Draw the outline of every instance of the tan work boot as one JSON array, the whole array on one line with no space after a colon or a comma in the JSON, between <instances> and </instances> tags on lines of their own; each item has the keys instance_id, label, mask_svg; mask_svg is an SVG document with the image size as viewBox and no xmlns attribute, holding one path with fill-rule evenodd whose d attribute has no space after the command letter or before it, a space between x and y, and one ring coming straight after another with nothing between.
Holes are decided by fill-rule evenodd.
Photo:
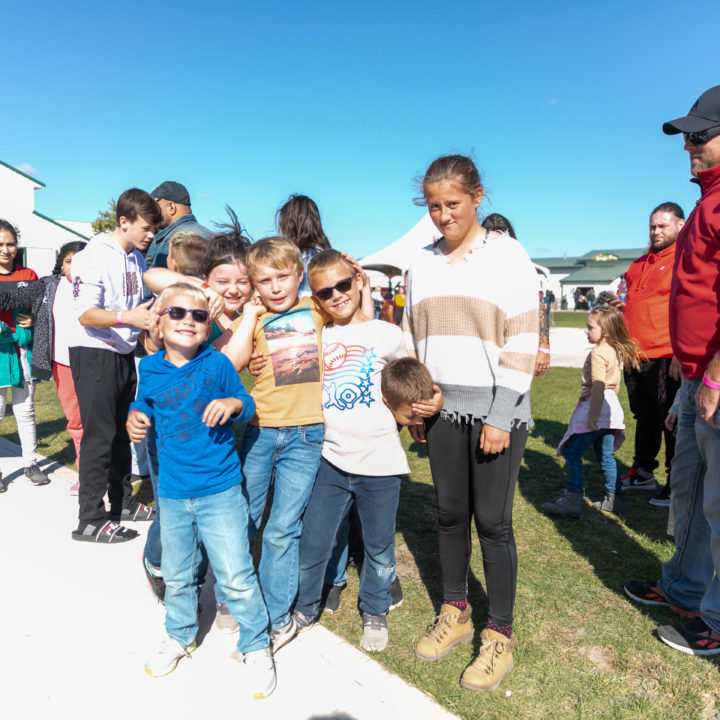
<instances>
[{"instance_id":1,"label":"tan work boot","mask_svg":"<svg viewBox=\"0 0 720 720\"><path fill-rule=\"evenodd\" d=\"M516 638L514 634L509 638L502 634L490 629L484 629L481 635L482 644L478 655L472 663L464 672L461 678L461 686L474 691L493 690L497 688L505 675L509 673L514 668L512 652L516 645Z\"/></svg>"},{"instance_id":2,"label":"tan work boot","mask_svg":"<svg viewBox=\"0 0 720 720\"><path fill-rule=\"evenodd\" d=\"M457 645L470 642L474 633L471 617L471 608L469 603L463 611L453 605L443 604L440 615L435 618L433 627L429 634L420 640L415 649L416 656L424 660L437 660L444 657Z\"/></svg>"}]
</instances>

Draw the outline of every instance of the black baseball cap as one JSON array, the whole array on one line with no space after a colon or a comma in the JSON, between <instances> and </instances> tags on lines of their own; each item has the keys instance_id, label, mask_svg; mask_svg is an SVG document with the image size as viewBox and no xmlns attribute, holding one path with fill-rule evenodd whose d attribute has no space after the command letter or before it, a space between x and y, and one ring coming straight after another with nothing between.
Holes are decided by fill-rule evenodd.
<instances>
[{"instance_id":1,"label":"black baseball cap","mask_svg":"<svg viewBox=\"0 0 720 720\"><path fill-rule=\"evenodd\" d=\"M150 193L156 201L162 199L184 205L191 206L190 197L186 187L178 182L172 181L165 181L158 186Z\"/></svg>"},{"instance_id":2,"label":"black baseball cap","mask_svg":"<svg viewBox=\"0 0 720 720\"><path fill-rule=\"evenodd\" d=\"M720 125L720 85L711 88L701 95L692 107L686 116L664 123L662 127L663 132L668 135L689 132L700 132Z\"/></svg>"}]
</instances>

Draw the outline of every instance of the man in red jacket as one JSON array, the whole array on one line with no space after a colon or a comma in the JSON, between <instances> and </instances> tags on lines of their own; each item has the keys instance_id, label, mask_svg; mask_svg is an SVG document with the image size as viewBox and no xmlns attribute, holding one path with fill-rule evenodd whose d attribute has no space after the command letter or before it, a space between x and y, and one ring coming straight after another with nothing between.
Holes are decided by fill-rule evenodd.
<instances>
[{"instance_id":1,"label":"man in red jacket","mask_svg":"<svg viewBox=\"0 0 720 720\"><path fill-rule=\"evenodd\" d=\"M624 314L629 333L637 340L647 359L639 370L625 369L625 378L630 406L636 421L635 452L632 468L621 478L624 490L655 490L656 482L652 472L658 465L656 457L660 449L663 432L665 439L665 466L668 479L675 447L675 436L665 428L664 422L680 385L680 364L673 361L669 324L669 303L677 237L685 222L682 208L674 202L664 202L651 212L649 225L650 251L634 261L626 273L627 296ZM649 503L657 506L668 507L670 482Z\"/></svg>"},{"instance_id":2,"label":"man in red jacket","mask_svg":"<svg viewBox=\"0 0 720 720\"><path fill-rule=\"evenodd\" d=\"M670 334L674 355L682 365L683 382L676 448L672 469L672 508L675 519L675 554L662 567L662 577L657 583L632 580L625 583L625 591L632 599L647 605L665 605L691 618L686 623L658 628L657 635L662 642L685 653L697 655L720 655L720 428L720 229L720 85L704 93L693 106L687 116L665 123L662 130L667 134L682 133L690 160L690 170L701 191L701 197L678 236L670 300Z\"/></svg>"}]
</instances>

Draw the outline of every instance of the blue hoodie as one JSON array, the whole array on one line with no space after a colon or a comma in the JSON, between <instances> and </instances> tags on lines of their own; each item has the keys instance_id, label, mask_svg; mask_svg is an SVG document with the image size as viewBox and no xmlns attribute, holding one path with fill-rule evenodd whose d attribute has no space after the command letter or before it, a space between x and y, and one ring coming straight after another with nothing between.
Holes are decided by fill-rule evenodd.
<instances>
[{"instance_id":1,"label":"blue hoodie","mask_svg":"<svg viewBox=\"0 0 720 720\"><path fill-rule=\"evenodd\" d=\"M245 389L230 360L210 346L202 346L192 360L179 368L165 359L165 352L161 351L140 361L138 397L132 404L130 411L137 410L145 413L153 423L156 436L159 467L159 496L171 498L190 498L216 494L242 482L240 462L235 449L233 428L230 422L210 428L202 422L202 415L209 402L214 399L234 397L243 400L243 411L232 420L244 424L255 414L255 403Z\"/></svg>"}]
</instances>

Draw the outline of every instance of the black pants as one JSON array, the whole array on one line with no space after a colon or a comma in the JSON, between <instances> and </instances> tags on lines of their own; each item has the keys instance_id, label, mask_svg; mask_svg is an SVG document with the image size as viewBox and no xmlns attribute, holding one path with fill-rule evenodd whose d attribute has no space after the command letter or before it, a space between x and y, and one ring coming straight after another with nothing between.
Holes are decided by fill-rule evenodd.
<instances>
[{"instance_id":1,"label":"black pants","mask_svg":"<svg viewBox=\"0 0 720 720\"><path fill-rule=\"evenodd\" d=\"M652 471L659 466L656 458L661 446L661 440L664 433L666 451L665 456L666 473L670 474L670 469L675 447L675 436L664 427L664 422L681 382L669 376L670 359L664 358L650 360L642 364L639 370L626 370L624 374L630 404L636 423L634 467Z\"/></svg>"},{"instance_id":2,"label":"black pants","mask_svg":"<svg viewBox=\"0 0 720 720\"><path fill-rule=\"evenodd\" d=\"M512 508L516 483L528 434L527 428L511 430L510 447L498 455L485 456L478 446L482 423L477 421L474 425L453 423L437 415L426 422L426 429L430 464L439 510L439 550L444 601L459 601L467 599L469 566L471 552L470 525L473 514L482 552L490 620L501 625L512 624L517 580L517 554L512 525Z\"/></svg>"},{"instance_id":3,"label":"black pants","mask_svg":"<svg viewBox=\"0 0 720 720\"><path fill-rule=\"evenodd\" d=\"M73 346L70 350L70 362L83 428L79 474L79 514L80 526L106 522L106 513L103 497L108 492L112 513L120 513L121 509L129 505L132 489L130 478L131 464L129 441L125 425L130 404L134 398L136 385L136 372L132 353L122 355L108 350Z\"/></svg>"}]
</instances>

